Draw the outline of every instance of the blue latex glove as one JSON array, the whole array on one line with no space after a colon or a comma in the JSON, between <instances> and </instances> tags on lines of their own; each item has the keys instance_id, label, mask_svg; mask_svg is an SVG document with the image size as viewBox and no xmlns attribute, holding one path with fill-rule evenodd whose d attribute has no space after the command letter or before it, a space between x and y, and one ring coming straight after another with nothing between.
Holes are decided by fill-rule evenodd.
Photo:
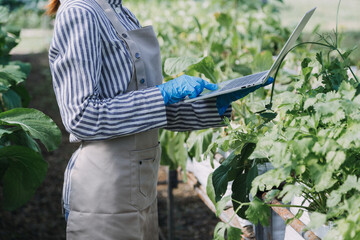
<instances>
[{"instance_id":1,"label":"blue latex glove","mask_svg":"<svg viewBox=\"0 0 360 240\"><path fill-rule=\"evenodd\" d=\"M179 77L157 86L160 90L164 99L165 105L169 105L178 102L182 100L187 96L190 98L194 98L198 96L205 88L211 90L215 90L219 87L215 84L210 83L200 78L186 75L183 75Z\"/></svg>"},{"instance_id":2,"label":"blue latex glove","mask_svg":"<svg viewBox=\"0 0 360 240\"><path fill-rule=\"evenodd\" d=\"M269 77L267 81L263 84L248 88L247 88L234 92L218 96L217 99L216 105L218 110L218 114L219 113L221 117L225 112L232 102L242 98L261 87L263 87L272 83L273 83L274 79L271 77Z\"/></svg>"}]
</instances>

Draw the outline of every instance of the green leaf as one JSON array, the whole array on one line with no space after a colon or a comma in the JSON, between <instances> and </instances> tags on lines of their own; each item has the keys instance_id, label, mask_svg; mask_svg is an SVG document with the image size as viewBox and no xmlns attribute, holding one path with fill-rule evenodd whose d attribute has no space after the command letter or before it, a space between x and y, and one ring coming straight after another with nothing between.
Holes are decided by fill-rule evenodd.
<instances>
[{"instance_id":1,"label":"green leaf","mask_svg":"<svg viewBox=\"0 0 360 240\"><path fill-rule=\"evenodd\" d=\"M215 206L216 203L215 198L215 191L212 180L213 173L210 173L207 180L206 191L209 198Z\"/></svg>"},{"instance_id":2,"label":"green leaf","mask_svg":"<svg viewBox=\"0 0 360 240\"><path fill-rule=\"evenodd\" d=\"M165 130L161 130L159 140L161 144L162 153L161 156L161 165L165 166L169 166L169 169L174 170L180 166L186 172L186 163L188 155L185 146L186 132L176 132ZM186 174L185 173L182 180L187 181Z\"/></svg>"},{"instance_id":3,"label":"green leaf","mask_svg":"<svg viewBox=\"0 0 360 240\"><path fill-rule=\"evenodd\" d=\"M234 150L225 160L226 161L222 162L222 165L227 166L229 167L228 171L227 180L230 181L234 180L238 174L239 171L242 171L243 168L238 168L238 165L240 165L240 157L238 154L237 156Z\"/></svg>"},{"instance_id":4,"label":"green leaf","mask_svg":"<svg viewBox=\"0 0 360 240\"><path fill-rule=\"evenodd\" d=\"M241 239L242 234L243 234L241 230L241 229L230 226L227 229L227 240L237 240Z\"/></svg>"},{"instance_id":5,"label":"green leaf","mask_svg":"<svg viewBox=\"0 0 360 240\"><path fill-rule=\"evenodd\" d=\"M203 58L202 57L201 61L194 64L189 67L189 70L194 70L205 75L211 82L216 83L217 81L214 75L214 71L215 65L213 60L212 57L208 56Z\"/></svg>"},{"instance_id":6,"label":"green leaf","mask_svg":"<svg viewBox=\"0 0 360 240\"><path fill-rule=\"evenodd\" d=\"M45 178L47 170L47 163L45 162L40 154L28 148L19 146L9 146L7 147L0 148L0 162L7 162L9 165L2 179L3 187L3 208L7 210L13 210L21 206L29 200Z\"/></svg>"},{"instance_id":7,"label":"green leaf","mask_svg":"<svg viewBox=\"0 0 360 240\"><path fill-rule=\"evenodd\" d=\"M244 76L246 76L252 74L252 71L250 67L246 65L242 64L238 65L234 65L232 68L233 71L239 73Z\"/></svg>"},{"instance_id":8,"label":"green leaf","mask_svg":"<svg viewBox=\"0 0 360 240\"><path fill-rule=\"evenodd\" d=\"M212 129L205 129L207 130L192 131L190 135L187 140L187 143L189 155L199 161L201 160L201 155L205 152L212 141L213 133Z\"/></svg>"},{"instance_id":9,"label":"green leaf","mask_svg":"<svg viewBox=\"0 0 360 240\"><path fill-rule=\"evenodd\" d=\"M227 204L231 199L231 195L223 197L220 201L218 201L215 205L216 211L215 213L218 218L222 212L225 208Z\"/></svg>"},{"instance_id":10,"label":"green leaf","mask_svg":"<svg viewBox=\"0 0 360 240\"><path fill-rule=\"evenodd\" d=\"M308 108L313 106L318 100L319 99L313 98L307 98L305 101L304 106L304 110L307 110Z\"/></svg>"},{"instance_id":11,"label":"green leaf","mask_svg":"<svg viewBox=\"0 0 360 240\"><path fill-rule=\"evenodd\" d=\"M225 240L226 224L223 222L219 222L216 226L214 230L214 235L213 240Z\"/></svg>"},{"instance_id":12,"label":"green leaf","mask_svg":"<svg viewBox=\"0 0 360 240\"><path fill-rule=\"evenodd\" d=\"M0 138L4 136L2 135L7 135L13 133L13 131L18 130L16 129L9 128L3 129L2 126L0 126Z\"/></svg>"},{"instance_id":13,"label":"green leaf","mask_svg":"<svg viewBox=\"0 0 360 240\"><path fill-rule=\"evenodd\" d=\"M355 95L357 90L351 84L347 82L343 81L340 86L339 88L339 92L344 99L352 100L353 99Z\"/></svg>"},{"instance_id":14,"label":"green leaf","mask_svg":"<svg viewBox=\"0 0 360 240\"><path fill-rule=\"evenodd\" d=\"M246 162L255 149L256 145L255 143L245 143L239 148L233 151L221 165L214 171L213 176L213 181L215 192L215 201L219 201L226 191L227 189L228 182L234 180L238 175L238 174L244 170L245 166L250 165ZM240 154L236 155L236 153L240 148L241 150ZM246 184L246 177L243 182Z\"/></svg>"},{"instance_id":15,"label":"green leaf","mask_svg":"<svg viewBox=\"0 0 360 240\"><path fill-rule=\"evenodd\" d=\"M327 153L326 158L326 159L329 164L328 166L331 166L333 170L338 170L340 167L344 162L346 158L346 154L342 151L331 151Z\"/></svg>"},{"instance_id":16,"label":"green leaf","mask_svg":"<svg viewBox=\"0 0 360 240\"><path fill-rule=\"evenodd\" d=\"M20 26L10 25L6 25L4 29L9 33L15 36L15 38L19 38L20 36L21 28Z\"/></svg>"},{"instance_id":17,"label":"green leaf","mask_svg":"<svg viewBox=\"0 0 360 240\"><path fill-rule=\"evenodd\" d=\"M43 113L35 109L16 108L5 112L0 113L0 121L4 124L13 126L17 126L21 127L24 131L28 132L33 138L38 139L42 142L49 151L55 150L61 142L61 131L53 121L47 116Z\"/></svg>"},{"instance_id":18,"label":"green leaf","mask_svg":"<svg viewBox=\"0 0 360 240\"><path fill-rule=\"evenodd\" d=\"M358 189L356 190L360 191L360 182L357 178L357 177L353 175L349 175L343 184L337 189L332 191L327 199L327 203L328 207L334 207L338 205L341 200L342 195L344 195L346 194L353 189Z\"/></svg>"},{"instance_id":19,"label":"green leaf","mask_svg":"<svg viewBox=\"0 0 360 240\"><path fill-rule=\"evenodd\" d=\"M213 240L225 240L225 235L227 240L236 240L241 239L242 233L243 232L239 229L231 226L230 225L223 222L219 222L216 226L214 231L214 235Z\"/></svg>"},{"instance_id":20,"label":"green leaf","mask_svg":"<svg viewBox=\"0 0 360 240\"><path fill-rule=\"evenodd\" d=\"M263 51L262 53L256 54L252 63L254 72L260 72L269 69L273 63L272 53L269 51Z\"/></svg>"},{"instance_id":21,"label":"green leaf","mask_svg":"<svg viewBox=\"0 0 360 240\"><path fill-rule=\"evenodd\" d=\"M255 224L259 223L264 226L268 226L269 224L270 215L271 215L270 207L268 206L259 199L256 197L255 196L252 202L251 202L249 207L246 211L246 215L248 220L253 223Z\"/></svg>"},{"instance_id":22,"label":"green leaf","mask_svg":"<svg viewBox=\"0 0 360 240\"><path fill-rule=\"evenodd\" d=\"M332 191L328 198L327 197L327 201L326 203L328 207L334 207L339 204L340 200L341 202L341 197L342 195L337 191Z\"/></svg>"},{"instance_id":23,"label":"green leaf","mask_svg":"<svg viewBox=\"0 0 360 240\"><path fill-rule=\"evenodd\" d=\"M31 64L29 63L27 63L19 61L12 61L8 63L10 64L8 65L12 65L17 66L19 67L21 72L25 73L26 76L28 76L31 70Z\"/></svg>"},{"instance_id":24,"label":"green leaf","mask_svg":"<svg viewBox=\"0 0 360 240\"><path fill-rule=\"evenodd\" d=\"M302 185L295 185L289 184L284 187L279 196L282 197L282 202L287 203L291 202L292 199L296 196L301 196L302 193L304 189L304 186Z\"/></svg>"},{"instance_id":25,"label":"green leaf","mask_svg":"<svg viewBox=\"0 0 360 240\"><path fill-rule=\"evenodd\" d=\"M221 165L213 172L212 180L215 192L215 201L217 202L222 198L225 193L227 189L228 183L228 173L230 169L230 167L229 166Z\"/></svg>"},{"instance_id":26,"label":"green leaf","mask_svg":"<svg viewBox=\"0 0 360 240\"><path fill-rule=\"evenodd\" d=\"M257 165L254 165L249 171L246 177L246 186L249 195L250 191L252 185L252 181L258 176L258 169Z\"/></svg>"},{"instance_id":27,"label":"green leaf","mask_svg":"<svg viewBox=\"0 0 360 240\"><path fill-rule=\"evenodd\" d=\"M294 109L294 108L301 105L302 101L302 96L298 94L296 94L292 92L284 92L282 93L277 95L275 102L279 109L280 108L283 112L295 110Z\"/></svg>"},{"instance_id":28,"label":"green leaf","mask_svg":"<svg viewBox=\"0 0 360 240\"><path fill-rule=\"evenodd\" d=\"M267 203L271 201L277 197L279 195L280 191L279 189L274 189L270 190L270 191L266 193L264 201L265 202Z\"/></svg>"},{"instance_id":29,"label":"green leaf","mask_svg":"<svg viewBox=\"0 0 360 240\"><path fill-rule=\"evenodd\" d=\"M332 178L332 174L333 174L332 170L327 168L328 167L317 164L312 164L311 168L309 170L311 175L314 182L315 190L318 191L323 191L330 188L337 182L336 180Z\"/></svg>"},{"instance_id":30,"label":"green leaf","mask_svg":"<svg viewBox=\"0 0 360 240\"><path fill-rule=\"evenodd\" d=\"M222 26L228 28L232 25L232 18L229 14L225 13L217 13L216 15L215 13L215 18L218 23Z\"/></svg>"},{"instance_id":31,"label":"green leaf","mask_svg":"<svg viewBox=\"0 0 360 240\"><path fill-rule=\"evenodd\" d=\"M27 76L26 75L21 69L20 66L14 65L7 65L5 66L0 66L0 83L1 85L11 87L9 86L14 85L24 82Z\"/></svg>"},{"instance_id":32,"label":"green leaf","mask_svg":"<svg viewBox=\"0 0 360 240\"><path fill-rule=\"evenodd\" d=\"M160 164L164 166L169 166L169 169L173 170L177 169L178 165L174 162L168 153L168 147L172 137L173 137L174 134L175 133L167 130L161 129L160 131L160 135L159 140L161 144L161 160Z\"/></svg>"},{"instance_id":33,"label":"green leaf","mask_svg":"<svg viewBox=\"0 0 360 240\"><path fill-rule=\"evenodd\" d=\"M19 95L21 99L21 106L25 108L27 108L30 102L31 98L24 84L17 84L19 85L12 86L11 89ZM0 91L1 93L1 89Z\"/></svg>"},{"instance_id":34,"label":"green leaf","mask_svg":"<svg viewBox=\"0 0 360 240\"><path fill-rule=\"evenodd\" d=\"M344 58L344 59L348 58L353 51L357 49L357 46L352 47L354 48L348 50L342 54Z\"/></svg>"},{"instance_id":35,"label":"green leaf","mask_svg":"<svg viewBox=\"0 0 360 240\"><path fill-rule=\"evenodd\" d=\"M203 58L184 57L180 57L176 58L168 58L165 60L164 67L164 72L168 75L177 75L183 72L187 69L192 65L201 61L202 59Z\"/></svg>"},{"instance_id":36,"label":"green leaf","mask_svg":"<svg viewBox=\"0 0 360 240\"><path fill-rule=\"evenodd\" d=\"M216 79L214 75L214 67L215 67L213 59L209 56L201 58L186 57L170 58L166 59L165 63L164 64L164 72L168 75L177 75L181 73L186 71L190 71L194 70L205 75L205 76L213 82L216 82Z\"/></svg>"},{"instance_id":37,"label":"green leaf","mask_svg":"<svg viewBox=\"0 0 360 240\"><path fill-rule=\"evenodd\" d=\"M170 141L170 143L168 146L168 153L173 162L177 163L178 166L182 166L181 167L185 172L186 170L186 162L188 157L187 150L185 147L185 144L186 134L182 132L178 132Z\"/></svg>"},{"instance_id":38,"label":"green leaf","mask_svg":"<svg viewBox=\"0 0 360 240\"><path fill-rule=\"evenodd\" d=\"M4 7L5 6L0 6L0 24L6 23L8 21L9 17L9 12L8 8Z\"/></svg>"},{"instance_id":39,"label":"green leaf","mask_svg":"<svg viewBox=\"0 0 360 240\"><path fill-rule=\"evenodd\" d=\"M306 157L310 154L310 149L313 147L314 143L315 140L312 138L303 138L301 139L296 139L296 141L290 141L289 144L289 148L293 150L294 154L298 157L302 159Z\"/></svg>"},{"instance_id":40,"label":"green leaf","mask_svg":"<svg viewBox=\"0 0 360 240\"><path fill-rule=\"evenodd\" d=\"M312 212L310 215L310 224L308 224L308 227L311 228L315 229L320 227L326 223L326 214L324 214L316 212Z\"/></svg>"},{"instance_id":41,"label":"green leaf","mask_svg":"<svg viewBox=\"0 0 360 240\"><path fill-rule=\"evenodd\" d=\"M250 197L250 191L252 182L256 177L258 174L257 166L255 165L246 173L240 174L237 176L232 184L231 188L232 192L231 198L235 200L237 200L232 202L235 210L237 210L239 206L240 206L238 202L244 203L249 202L250 202L249 195ZM242 208L238 210L237 215L242 218L246 218L245 212L248 208L248 206L243 206Z\"/></svg>"},{"instance_id":42,"label":"green leaf","mask_svg":"<svg viewBox=\"0 0 360 240\"><path fill-rule=\"evenodd\" d=\"M28 133L21 129L19 130L7 135L5 139L11 142L12 145L17 145L27 147L37 152L41 153L41 150L38 144Z\"/></svg>"},{"instance_id":43,"label":"green leaf","mask_svg":"<svg viewBox=\"0 0 360 240\"><path fill-rule=\"evenodd\" d=\"M14 91L11 89L9 89L9 90L5 92L0 94L0 97L3 103L4 110L9 110L14 108L18 108L22 107L22 104L20 96Z\"/></svg>"},{"instance_id":44,"label":"green leaf","mask_svg":"<svg viewBox=\"0 0 360 240\"><path fill-rule=\"evenodd\" d=\"M290 173L291 168L276 168L268 171L263 174L258 176L254 179L252 183L251 193L254 197L255 196L259 188L260 191L270 190L274 187L278 187L282 182L286 180Z\"/></svg>"},{"instance_id":45,"label":"green leaf","mask_svg":"<svg viewBox=\"0 0 360 240\"><path fill-rule=\"evenodd\" d=\"M262 112L264 113L260 113L260 115L264 120L265 121L270 121L274 119L275 117L276 119L277 113L275 112Z\"/></svg>"},{"instance_id":46,"label":"green leaf","mask_svg":"<svg viewBox=\"0 0 360 240\"><path fill-rule=\"evenodd\" d=\"M238 209L240 205L238 202L245 203L249 202L249 193L250 189L247 188L246 180L247 176L246 172L245 174L240 174L237 176L232 184L232 194L231 198L237 201L232 201L234 209L234 211L237 211L237 215L241 218L246 219L246 215L245 213L248 208L248 206L243 206L238 211Z\"/></svg>"},{"instance_id":47,"label":"green leaf","mask_svg":"<svg viewBox=\"0 0 360 240\"><path fill-rule=\"evenodd\" d=\"M304 58L301 64L302 69L303 68L307 68L309 65L309 64L312 60L311 59L306 57L307 58Z\"/></svg>"},{"instance_id":48,"label":"green leaf","mask_svg":"<svg viewBox=\"0 0 360 240\"><path fill-rule=\"evenodd\" d=\"M295 216L296 219L297 217L297 219L301 218L302 214L303 216L304 210L303 209L299 209Z\"/></svg>"}]
</instances>

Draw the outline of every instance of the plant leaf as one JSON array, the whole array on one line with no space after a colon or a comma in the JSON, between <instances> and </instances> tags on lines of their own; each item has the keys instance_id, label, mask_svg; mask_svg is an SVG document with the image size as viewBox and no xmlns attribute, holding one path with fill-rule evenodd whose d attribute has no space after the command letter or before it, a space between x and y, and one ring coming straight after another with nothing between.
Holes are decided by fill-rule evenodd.
<instances>
[{"instance_id":1,"label":"plant leaf","mask_svg":"<svg viewBox=\"0 0 360 240\"><path fill-rule=\"evenodd\" d=\"M242 234L243 234L241 230L241 229L230 226L227 229L227 240L236 240L240 239Z\"/></svg>"},{"instance_id":2,"label":"plant leaf","mask_svg":"<svg viewBox=\"0 0 360 240\"><path fill-rule=\"evenodd\" d=\"M219 222L216 226L214 230L214 235L213 240L225 240L226 224L223 222Z\"/></svg>"},{"instance_id":3,"label":"plant leaf","mask_svg":"<svg viewBox=\"0 0 360 240\"><path fill-rule=\"evenodd\" d=\"M246 215L248 220L256 225L259 221L262 226L268 226L271 212L269 207L259 199L256 197L255 196L252 202L251 202L249 207L246 211Z\"/></svg>"},{"instance_id":4,"label":"plant leaf","mask_svg":"<svg viewBox=\"0 0 360 240\"><path fill-rule=\"evenodd\" d=\"M246 219L246 215L245 213L248 208L248 206L242 206L242 208L238 210L238 209L240 205L238 202L244 203L249 202L249 189L247 189L246 184L246 180L247 174L239 174L236 178L232 184L232 199L236 200L237 201L232 201L234 209L234 211L237 211L237 215L242 218Z\"/></svg>"},{"instance_id":5,"label":"plant leaf","mask_svg":"<svg viewBox=\"0 0 360 240\"><path fill-rule=\"evenodd\" d=\"M201 159L201 155L205 152L212 141L213 133L212 129L207 129L205 130L193 131L188 138L187 141L188 152L190 156L195 158L198 161L202 160Z\"/></svg>"},{"instance_id":6,"label":"plant leaf","mask_svg":"<svg viewBox=\"0 0 360 240\"><path fill-rule=\"evenodd\" d=\"M0 120L3 124L22 127L21 128L25 131L29 133L33 138L38 139L42 142L49 151L55 150L61 141L61 131L53 121L52 119L47 116L43 113L35 109L17 108L4 112L0 113Z\"/></svg>"},{"instance_id":7,"label":"plant leaf","mask_svg":"<svg viewBox=\"0 0 360 240\"><path fill-rule=\"evenodd\" d=\"M168 75L177 75L189 68L192 65L201 61L202 59L203 58L184 57L179 57L177 58L168 58L165 60L164 67L164 72Z\"/></svg>"},{"instance_id":8,"label":"plant leaf","mask_svg":"<svg viewBox=\"0 0 360 240\"><path fill-rule=\"evenodd\" d=\"M47 163L45 162L40 154L26 147L18 146L8 146L0 149L0 162L4 162L8 163L8 167L2 179L3 187L3 208L7 210L13 210L19 207L28 201L33 195L35 191L40 185L46 176L47 168Z\"/></svg>"},{"instance_id":9,"label":"plant leaf","mask_svg":"<svg viewBox=\"0 0 360 240\"><path fill-rule=\"evenodd\" d=\"M215 206L216 208L216 212L215 212L217 217L219 217L221 213L224 209L229 201L231 200L231 196L230 195L225 197L224 197L219 201L217 202Z\"/></svg>"},{"instance_id":10,"label":"plant leaf","mask_svg":"<svg viewBox=\"0 0 360 240\"><path fill-rule=\"evenodd\" d=\"M18 108L22 107L22 104L20 96L14 91L11 89L9 89L9 90L0 94L0 97L3 103L4 109L5 110L9 110L14 108Z\"/></svg>"},{"instance_id":11,"label":"plant leaf","mask_svg":"<svg viewBox=\"0 0 360 240\"><path fill-rule=\"evenodd\" d=\"M222 198L225 193L227 189L228 183L228 174L230 167L225 165L220 165L213 173L212 180L215 192L215 201L217 202Z\"/></svg>"},{"instance_id":12,"label":"plant leaf","mask_svg":"<svg viewBox=\"0 0 360 240\"><path fill-rule=\"evenodd\" d=\"M210 173L208 177L206 188L206 191L209 198L215 206L216 203L215 198L215 192L212 180L213 173Z\"/></svg>"}]
</instances>

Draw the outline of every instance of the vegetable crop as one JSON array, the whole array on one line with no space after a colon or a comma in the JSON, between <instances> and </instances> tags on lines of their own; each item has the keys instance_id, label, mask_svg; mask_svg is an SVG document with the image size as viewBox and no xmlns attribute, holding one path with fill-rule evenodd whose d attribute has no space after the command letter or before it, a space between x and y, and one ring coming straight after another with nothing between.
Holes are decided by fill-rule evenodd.
<instances>
[{"instance_id":1,"label":"vegetable crop","mask_svg":"<svg viewBox=\"0 0 360 240\"><path fill-rule=\"evenodd\" d=\"M61 140L61 132L54 122L47 116L43 113L35 109L27 108L30 98L24 86L24 83L30 71L30 65L19 61L11 61L10 51L18 44L19 40L20 31L17 27L6 25L9 18L9 11L6 7L0 6L0 180L2 188L2 207L7 210L13 210L25 204L33 195L35 191L45 178L47 170L47 162L42 158L39 142L43 144L47 150L51 151L57 148Z\"/></svg>"}]
</instances>

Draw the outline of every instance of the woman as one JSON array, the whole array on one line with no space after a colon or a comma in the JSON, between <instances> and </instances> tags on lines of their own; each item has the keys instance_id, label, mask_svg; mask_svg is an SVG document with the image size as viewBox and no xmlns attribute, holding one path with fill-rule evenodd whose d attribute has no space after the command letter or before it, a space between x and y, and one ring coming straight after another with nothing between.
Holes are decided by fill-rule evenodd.
<instances>
[{"instance_id":1,"label":"woman","mask_svg":"<svg viewBox=\"0 0 360 240\"><path fill-rule=\"evenodd\" d=\"M81 142L81 146L73 155L68 164L65 174L63 193L63 201L67 223L67 239L158 239L156 189L158 169L160 160L160 147L158 141L158 128L164 128L176 131L182 131L222 126L222 116L229 116L231 112L230 102L244 96L255 89L240 92L226 97L186 104L180 100L187 96L193 98L200 94L204 88L215 90L217 86L195 77L185 75L162 84L162 76L160 52L156 36L151 27L142 28L134 15L122 5L122 0L51 0L47 10L49 14L57 13L52 41L49 52L50 65L53 78L53 85L64 126L69 133L71 142Z\"/></svg>"}]
</instances>

